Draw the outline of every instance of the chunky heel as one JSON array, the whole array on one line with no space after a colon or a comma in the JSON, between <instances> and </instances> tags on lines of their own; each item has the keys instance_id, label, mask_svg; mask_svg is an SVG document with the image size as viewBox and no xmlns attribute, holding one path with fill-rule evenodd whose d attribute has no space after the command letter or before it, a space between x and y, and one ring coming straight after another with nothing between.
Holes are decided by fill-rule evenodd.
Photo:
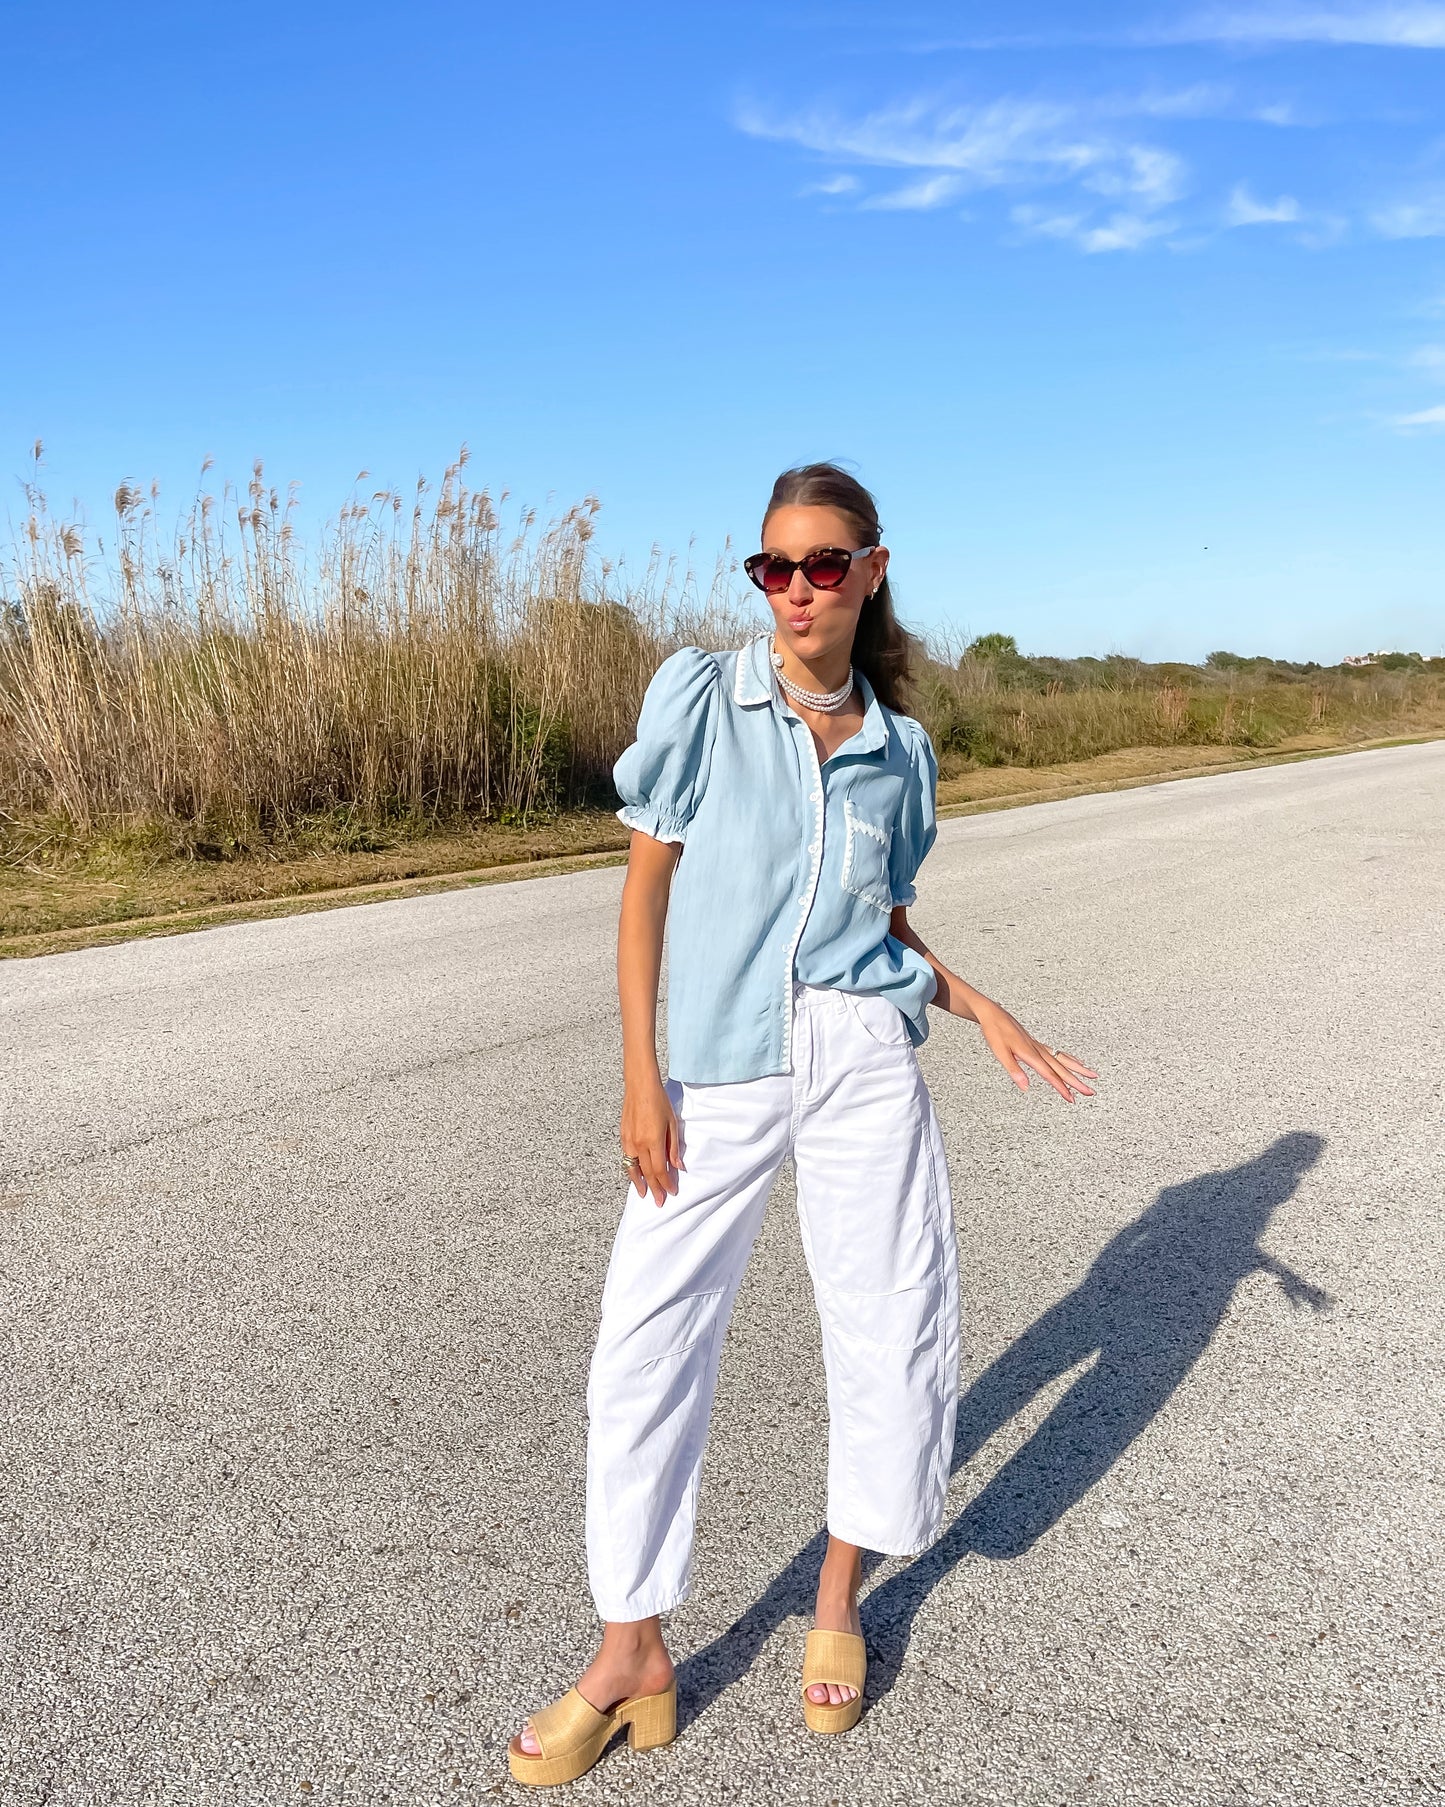
<instances>
[{"instance_id":1,"label":"chunky heel","mask_svg":"<svg viewBox=\"0 0 1445 1807\"><path fill-rule=\"evenodd\" d=\"M559 1701L533 1715L529 1723L541 1748L540 1755L524 1752L515 1736L509 1746L509 1767L514 1780L526 1786L554 1786L576 1780L595 1765L616 1733L625 1727L633 1750L649 1750L672 1742L676 1731L676 1681L660 1694L630 1697L605 1713L593 1708L574 1687Z\"/></svg>"},{"instance_id":2,"label":"chunky heel","mask_svg":"<svg viewBox=\"0 0 1445 1807\"><path fill-rule=\"evenodd\" d=\"M628 1726L629 1743L634 1751L645 1751L669 1744L676 1737L676 1686L675 1681L665 1692L624 1702L616 1711Z\"/></svg>"}]
</instances>

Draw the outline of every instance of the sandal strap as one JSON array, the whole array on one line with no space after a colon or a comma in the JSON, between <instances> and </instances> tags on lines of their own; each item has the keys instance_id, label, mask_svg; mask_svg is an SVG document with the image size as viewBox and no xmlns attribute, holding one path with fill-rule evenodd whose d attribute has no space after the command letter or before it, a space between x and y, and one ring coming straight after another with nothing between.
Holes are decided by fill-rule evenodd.
<instances>
[{"instance_id":1,"label":"sandal strap","mask_svg":"<svg viewBox=\"0 0 1445 1807\"><path fill-rule=\"evenodd\" d=\"M853 1688L862 1694L866 1677L867 1657L865 1639L853 1634L821 1630L808 1632L805 1648L802 1683L803 1690L820 1683Z\"/></svg>"},{"instance_id":2,"label":"sandal strap","mask_svg":"<svg viewBox=\"0 0 1445 1807\"><path fill-rule=\"evenodd\" d=\"M600 1712L584 1699L574 1686L560 1699L530 1716L530 1725L544 1758L553 1759L567 1754L595 1734L612 1716Z\"/></svg>"}]
</instances>

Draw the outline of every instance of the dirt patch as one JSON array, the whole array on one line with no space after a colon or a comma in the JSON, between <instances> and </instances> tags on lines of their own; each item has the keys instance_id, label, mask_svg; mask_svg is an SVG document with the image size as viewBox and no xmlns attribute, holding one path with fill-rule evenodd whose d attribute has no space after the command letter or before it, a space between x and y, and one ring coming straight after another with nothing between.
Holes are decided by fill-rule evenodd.
<instances>
[{"instance_id":1,"label":"dirt patch","mask_svg":"<svg viewBox=\"0 0 1445 1807\"><path fill-rule=\"evenodd\" d=\"M285 903L358 887L392 887L444 876L624 849L628 833L609 811L578 811L525 827L488 826L402 842L392 848L368 852L312 851L295 856L243 857L223 861L169 860L155 862L115 855L72 866L0 868L0 953L11 939L273 902Z\"/></svg>"},{"instance_id":2,"label":"dirt patch","mask_svg":"<svg viewBox=\"0 0 1445 1807\"><path fill-rule=\"evenodd\" d=\"M971 803L992 803L1064 794L1071 790L1105 789L1124 781L1159 778L1185 772L1255 764L1270 756L1266 754L1253 755L1237 747L1149 747L1117 750L1083 760L1033 768L1009 767L978 768L950 775L946 766L940 778L938 800L941 811ZM1277 751L1291 752L1299 750L1290 745Z\"/></svg>"}]
</instances>

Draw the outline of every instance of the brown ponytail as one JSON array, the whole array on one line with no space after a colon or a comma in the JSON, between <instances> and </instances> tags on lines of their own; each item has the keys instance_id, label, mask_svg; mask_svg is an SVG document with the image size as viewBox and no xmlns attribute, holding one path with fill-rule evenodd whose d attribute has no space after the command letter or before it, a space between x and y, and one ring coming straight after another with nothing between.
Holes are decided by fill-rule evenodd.
<instances>
[{"instance_id":1,"label":"brown ponytail","mask_svg":"<svg viewBox=\"0 0 1445 1807\"><path fill-rule=\"evenodd\" d=\"M896 619L887 577L859 615L852 651L852 664L866 676L881 704L904 713L913 680L911 638ZM779 507L828 507L844 516L856 534L859 545L875 545L881 542L882 530L873 496L855 477L832 463L813 463L786 470L776 480L764 517L764 533L769 519Z\"/></svg>"}]
</instances>

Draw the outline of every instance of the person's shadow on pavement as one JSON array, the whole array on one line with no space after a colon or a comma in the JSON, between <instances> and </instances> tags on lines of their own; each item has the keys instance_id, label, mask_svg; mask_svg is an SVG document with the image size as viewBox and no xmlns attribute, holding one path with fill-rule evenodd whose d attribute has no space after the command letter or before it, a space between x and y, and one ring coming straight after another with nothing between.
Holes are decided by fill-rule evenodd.
<instances>
[{"instance_id":1,"label":"person's shadow on pavement","mask_svg":"<svg viewBox=\"0 0 1445 1807\"><path fill-rule=\"evenodd\" d=\"M932 1547L874 1590L862 1604L862 1622L870 1653L869 1700L885 1695L898 1674L917 1612L938 1583L970 1553L1003 1560L1023 1554L1096 1484L1154 1418L1209 1344L1241 1282L1258 1271L1276 1278L1290 1302L1322 1311L1330 1298L1259 1248L1259 1239L1325 1147L1320 1135L1297 1132L1282 1136L1256 1159L1221 1173L1208 1173L1162 1191L1152 1205L1108 1243L1075 1290L1044 1313L974 1381L960 1399L954 1473L1045 1388L1093 1355L1098 1357L1068 1388L1027 1441L984 1486ZM679 1703L690 1721L747 1668L776 1626L793 1613L809 1614L827 1533L819 1531L732 1627L679 1667ZM886 1559L865 1557L865 1575Z\"/></svg>"}]
</instances>

